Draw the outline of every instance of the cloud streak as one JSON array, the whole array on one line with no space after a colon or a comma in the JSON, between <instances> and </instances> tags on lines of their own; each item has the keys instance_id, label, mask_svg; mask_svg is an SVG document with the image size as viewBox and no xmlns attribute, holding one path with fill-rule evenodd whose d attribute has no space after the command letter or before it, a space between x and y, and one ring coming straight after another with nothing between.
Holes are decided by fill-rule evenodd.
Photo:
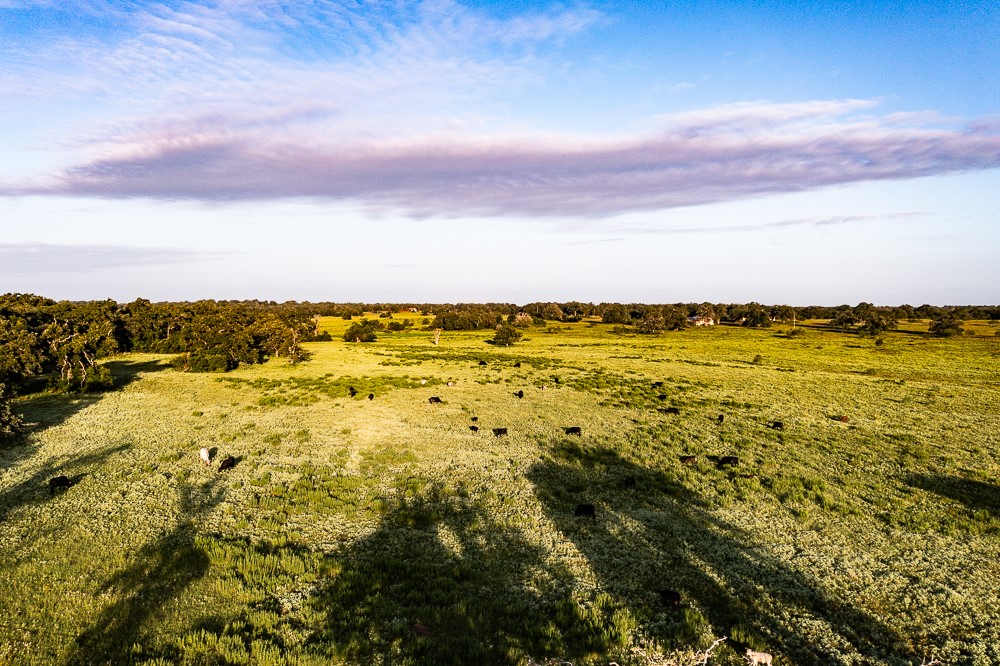
<instances>
[{"instance_id":1,"label":"cloud streak","mask_svg":"<svg viewBox=\"0 0 1000 666\"><path fill-rule=\"evenodd\" d=\"M20 243L16 244L0 244L0 274L14 275L69 274L89 273L123 268L149 265L180 264L215 259L225 255L221 253L165 248L104 245L75 245L40 243Z\"/></svg>"},{"instance_id":2,"label":"cloud streak","mask_svg":"<svg viewBox=\"0 0 1000 666\"><path fill-rule=\"evenodd\" d=\"M416 216L507 215L604 217L633 212L721 202L767 194L797 192L857 182L906 179L1000 167L1000 134L988 130L911 127L846 113L871 104L849 101L716 108L667 119L662 131L637 138L541 137L482 140L438 137L434 140L336 145L294 143L253 135L186 141L164 141L129 156L98 160L66 170L56 181L31 192L112 197L145 197L215 201L296 198L328 199L403 211Z\"/></svg>"}]
</instances>

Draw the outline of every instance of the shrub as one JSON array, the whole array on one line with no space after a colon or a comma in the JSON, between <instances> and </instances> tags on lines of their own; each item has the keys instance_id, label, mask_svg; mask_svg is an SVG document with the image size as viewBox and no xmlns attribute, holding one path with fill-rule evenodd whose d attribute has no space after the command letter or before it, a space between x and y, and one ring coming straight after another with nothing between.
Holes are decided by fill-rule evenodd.
<instances>
[{"instance_id":1,"label":"shrub","mask_svg":"<svg viewBox=\"0 0 1000 666\"><path fill-rule=\"evenodd\" d=\"M238 365L222 354L207 352L192 352L179 355L171 362L174 368L181 371L200 372L224 372L235 368Z\"/></svg>"},{"instance_id":2,"label":"shrub","mask_svg":"<svg viewBox=\"0 0 1000 666\"><path fill-rule=\"evenodd\" d=\"M510 346L522 338L522 333L509 324L504 323L497 327L496 332L492 340L487 341L495 345L502 346Z\"/></svg>"},{"instance_id":3,"label":"shrub","mask_svg":"<svg viewBox=\"0 0 1000 666\"><path fill-rule=\"evenodd\" d=\"M343 336L344 340L350 342L374 342L377 338L375 333L376 327L376 322L365 319L360 320L362 321L352 323Z\"/></svg>"}]
</instances>

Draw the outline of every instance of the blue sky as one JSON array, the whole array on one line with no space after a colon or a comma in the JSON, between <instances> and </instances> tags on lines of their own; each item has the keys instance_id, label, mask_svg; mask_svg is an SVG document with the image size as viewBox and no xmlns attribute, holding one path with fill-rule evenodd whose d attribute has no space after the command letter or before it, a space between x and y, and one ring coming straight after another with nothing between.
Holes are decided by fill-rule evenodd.
<instances>
[{"instance_id":1,"label":"blue sky","mask_svg":"<svg viewBox=\"0 0 1000 666\"><path fill-rule=\"evenodd\" d=\"M33 292L57 298L155 299L239 298L351 301L758 301L768 303L999 303L1000 287L1000 10L995 2L702 2L642 3L221 1L216 3L0 0L0 291Z\"/></svg>"}]
</instances>

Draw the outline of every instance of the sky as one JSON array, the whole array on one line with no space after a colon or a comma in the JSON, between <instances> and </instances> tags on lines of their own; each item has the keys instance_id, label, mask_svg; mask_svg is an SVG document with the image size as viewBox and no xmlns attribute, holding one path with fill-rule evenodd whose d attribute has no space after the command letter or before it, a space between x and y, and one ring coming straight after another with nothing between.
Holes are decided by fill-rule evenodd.
<instances>
[{"instance_id":1,"label":"sky","mask_svg":"<svg viewBox=\"0 0 1000 666\"><path fill-rule=\"evenodd\" d=\"M34 293L58 299L191 300L204 298L353 302L760 302L770 304L1000 304L1000 2L773 1L644 2L220 0L208 3L83 0L0 0L0 292Z\"/></svg>"}]
</instances>

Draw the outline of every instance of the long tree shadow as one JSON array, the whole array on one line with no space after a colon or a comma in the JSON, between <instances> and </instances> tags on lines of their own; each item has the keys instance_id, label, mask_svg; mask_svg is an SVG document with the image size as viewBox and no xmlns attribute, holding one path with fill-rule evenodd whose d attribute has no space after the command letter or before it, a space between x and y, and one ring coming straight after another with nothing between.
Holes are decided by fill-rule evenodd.
<instances>
[{"instance_id":1,"label":"long tree shadow","mask_svg":"<svg viewBox=\"0 0 1000 666\"><path fill-rule=\"evenodd\" d=\"M388 501L380 528L336 558L342 567L323 587L315 599L315 608L325 615L324 627L311 638L310 650L353 664L424 664L451 665L522 664L529 656L536 659L557 655L566 658L608 652L626 639L626 627L615 627L612 605L599 601L586 608L571 596L572 575L549 559L547 549L529 542L520 532L493 518L483 503L437 485L412 498L402 495Z\"/></svg>"},{"instance_id":2,"label":"long tree shadow","mask_svg":"<svg viewBox=\"0 0 1000 666\"><path fill-rule=\"evenodd\" d=\"M964 504L968 509L975 512L982 511L988 512L994 516L1000 517L1000 487L994 484L948 475L918 474L912 474L903 479L909 485Z\"/></svg>"},{"instance_id":3,"label":"long tree shadow","mask_svg":"<svg viewBox=\"0 0 1000 666\"><path fill-rule=\"evenodd\" d=\"M49 393L28 396L17 401L15 409L23 415L25 423L20 434L0 442L0 475L23 464L38 453L39 445L35 436L45 430L60 425L82 410L98 402L103 394L78 394ZM0 486L0 521L4 520L14 511L23 506L41 503L50 499L49 480L57 476L67 476L72 485L81 480L88 470L127 449L129 445L118 445L79 455L70 455L48 460L24 479L7 487ZM142 374L161 370L169 366L157 361L138 362L123 360L106 362L114 378L116 388L120 388L138 379Z\"/></svg>"},{"instance_id":4,"label":"long tree shadow","mask_svg":"<svg viewBox=\"0 0 1000 666\"><path fill-rule=\"evenodd\" d=\"M144 627L172 600L176 598L188 587L207 573L210 559L195 543L195 519L209 511L223 500L225 492L215 487L220 479L216 477L200 486L185 485L180 488L178 524L168 533L143 547L135 556L135 563L106 581L99 592L116 594L120 599L107 607L89 629L77 636L74 647L65 664L75 666L88 666L98 664L119 665L135 661L134 645L142 645Z\"/></svg>"},{"instance_id":5,"label":"long tree shadow","mask_svg":"<svg viewBox=\"0 0 1000 666\"><path fill-rule=\"evenodd\" d=\"M856 652L865 663L912 664L913 655L901 637L884 623L825 591L818 581L774 557L746 531L711 514L694 494L657 469L648 469L624 459L613 450L572 445L556 447L553 457L535 464L527 473L548 516L585 556L604 587L625 603L660 644L681 648L706 629L698 624L707 621L715 632L738 638L737 646L779 652L798 664L838 664L845 656ZM595 518L576 516L574 508L580 501L595 504ZM810 627L823 626L819 634L809 635Z\"/></svg>"},{"instance_id":6,"label":"long tree shadow","mask_svg":"<svg viewBox=\"0 0 1000 666\"><path fill-rule=\"evenodd\" d=\"M109 458L130 448L126 443L121 445L105 447L87 454L51 460L34 471L31 475L17 483L0 490L0 522L6 520L10 514L23 507L40 504L52 500L55 496L50 488L49 480L57 476L66 476L71 485L68 489L60 489L56 492L73 492L72 486L81 480L88 470L106 462ZM11 458L4 458L5 466Z\"/></svg>"}]
</instances>

